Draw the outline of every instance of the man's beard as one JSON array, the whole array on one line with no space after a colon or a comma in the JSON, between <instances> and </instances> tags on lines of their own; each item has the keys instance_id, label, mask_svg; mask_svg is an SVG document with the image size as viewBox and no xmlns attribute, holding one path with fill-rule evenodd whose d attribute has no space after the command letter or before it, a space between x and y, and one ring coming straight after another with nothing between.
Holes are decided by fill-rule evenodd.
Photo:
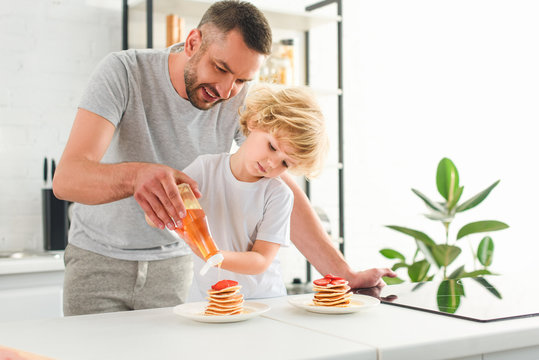
<instances>
[{"instance_id":1,"label":"man's beard","mask_svg":"<svg viewBox=\"0 0 539 360\"><path fill-rule=\"evenodd\" d=\"M202 91L207 91L202 88L206 87L212 91L214 95L219 93L214 88L208 85L202 84L197 84L198 80L196 73L196 69L200 58L197 53L193 59L187 63L185 69L184 74L184 78L187 96L192 105L201 110L207 110L219 103L224 99L221 98L216 101L209 103L197 97L197 90L202 89Z\"/></svg>"}]
</instances>

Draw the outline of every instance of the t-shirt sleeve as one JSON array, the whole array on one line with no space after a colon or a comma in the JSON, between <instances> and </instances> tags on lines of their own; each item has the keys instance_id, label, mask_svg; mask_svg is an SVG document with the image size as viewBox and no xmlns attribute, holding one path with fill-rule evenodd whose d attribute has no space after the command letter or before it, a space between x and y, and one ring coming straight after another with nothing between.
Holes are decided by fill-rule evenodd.
<instances>
[{"instance_id":1,"label":"t-shirt sleeve","mask_svg":"<svg viewBox=\"0 0 539 360\"><path fill-rule=\"evenodd\" d=\"M199 191L204 192L204 186L203 182L204 176L203 177L204 165L204 155L198 156L195 160L184 169L183 172L197 182Z\"/></svg>"},{"instance_id":2,"label":"t-shirt sleeve","mask_svg":"<svg viewBox=\"0 0 539 360\"><path fill-rule=\"evenodd\" d=\"M117 54L113 53L105 57L98 65L92 74L79 104L79 107L94 113L108 120L115 126L117 126L126 108L129 95L128 77L125 64L121 61Z\"/></svg>"},{"instance_id":3,"label":"t-shirt sleeve","mask_svg":"<svg viewBox=\"0 0 539 360\"><path fill-rule=\"evenodd\" d=\"M278 243L282 246L289 246L290 242L290 216L292 211L294 198L291 189L284 183L279 181L279 186L274 187L269 191L264 211L263 218L258 228L256 239L261 240Z\"/></svg>"}]
</instances>

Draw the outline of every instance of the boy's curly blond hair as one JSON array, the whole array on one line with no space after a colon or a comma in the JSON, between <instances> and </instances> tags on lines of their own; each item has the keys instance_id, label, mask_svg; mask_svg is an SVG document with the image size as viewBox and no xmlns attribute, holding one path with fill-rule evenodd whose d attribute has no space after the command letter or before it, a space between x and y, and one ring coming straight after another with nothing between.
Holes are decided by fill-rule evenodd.
<instances>
[{"instance_id":1,"label":"boy's curly blond hair","mask_svg":"<svg viewBox=\"0 0 539 360\"><path fill-rule=\"evenodd\" d=\"M307 87L296 86L290 87L266 84L258 84L253 86L246 99L244 108L240 110L240 125L244 135L247 136L250 132L249 128L266 131L279 140L290 146L293 150L289 155L297 165L288 169L293 174L306 176L308 178L316 177L322 170L329 145L329 141L326 131L323 114L316 101L313 92Z\"/></svg>"}]
</instances>

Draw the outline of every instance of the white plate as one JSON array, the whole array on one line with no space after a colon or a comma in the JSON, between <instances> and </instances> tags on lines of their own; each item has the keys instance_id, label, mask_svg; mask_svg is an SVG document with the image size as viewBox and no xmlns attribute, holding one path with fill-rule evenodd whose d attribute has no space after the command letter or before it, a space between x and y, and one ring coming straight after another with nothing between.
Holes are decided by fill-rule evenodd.
<instances>
[{"instance_id":1,"label":"white plate","mask_svg":"<svg viewBox=\"0 0 539 360\"><path fill-rule=\"evenodd\" d=\"M202 302L195 302L182 304L173 308L174 313L185 318L201 322L220 323L244 321L257 316L269 310L271 308L267 305L262 303L250 302L244 302L243 307L243 311L241 314L233 315L224 315L220 316L214 315L203 315L208 302L204 301Z\"/></svg>"},{"instance_id":2,"label":"white plate","mask_svg":"<svg viewBox=\"0 0 539 360\"><path fill-rule=\"evenodd\" d=\"M352 294L350 300L351 298L350 306L346 307L332 307L316 306L312 301L314 294L304 294L306 295L294 296L288 299L289 303L295 306L312 312L328 314L341 314L352 313L364 310L380 304L380 300L376 298L369 296L358 294Z\"/></svg>"}]
</instances>

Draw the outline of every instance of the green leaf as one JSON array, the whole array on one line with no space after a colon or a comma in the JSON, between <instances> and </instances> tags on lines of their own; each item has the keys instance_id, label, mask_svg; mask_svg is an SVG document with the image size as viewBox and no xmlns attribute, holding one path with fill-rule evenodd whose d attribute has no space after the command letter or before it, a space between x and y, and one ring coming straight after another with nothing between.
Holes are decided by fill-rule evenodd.
<instances>
[{"instance_id":1,"label":"green leaf","mask_svg":"<svg viewBox=\"0 0 539 360\"><path fill-rule=\"evenodd\" d=\"M447 158L443 158L438 164L436 180L437 188L440 194L446 199L448 203L451 203L454 198L456 192L459 187L459 176L456 167L451 160Z\"/></svg>"},{"instance_id":2,"label":"green leaf","mask_svg":"<svg viewBox=\"0 0 539 360\"><path fill-rule=\"evenodd\" d=\"M394 271L395 271L400 268L406 267L410 266L409 265L403 262L398 262L400 263L395 263L392 267L391 269Z\"/></svg>"},{"instance_id":3,"label":"green leaf","mask_svg":"<svg viewBox=\"0 0 539 360\"><path fill-rule=\"evenodd\" d=\"M492 262L494 249L494 243L491 237L487 236L485 236L481 241L478 247L477 254L478 259L481 264L485 266L490 266Z\"/></svg>"},{"instance_id":4,"label":"green leaf","mask_svg":"<svg viewBox=\"0 0 539 360\"><path fill-rule=\"evenodd\" d=\"M502 299L502 297L501 295L494 286L489 283L485 278L481 277L474 277L473 279L477 282L483 286L490 292L495 296L500 299Z\"/></svg>"},{"instance_id":5,"label":"green leaf","mask_svg":"<svg viewBox=\"0 0 539 360\"><path fill-rule=\"evenodd\" d=\"M491 185L486 189L477 194L463 203L457 207L456 211L459 212L464 212L462 211L468 210L476 206L480 203L488 196L491 191L500 181L501 180L498 180Z\"/></svg>"},{"instance_id":6,"label":"green leaf","mask_svg":"<svg viewBox=\"0 0 539 360\"><path fill-rule=\"evenodd\" d=\"M431 212L433 213L428 214L424 214L424 216L431 220L438 221L446 222L449 223L453 221L454 219L454 215L445 213Z\"/></svg>"},{"instance_id":7,"label":"green leaf","mask_svg":"<svg viewBox=\"0 0 539 360\"><path fill-rule=\"evenodd\" d=\"M405 280L398 278L400 277L396 277L390 278L392 277L387 277L383 276L382 279L387 285L391 285L403 283L404 281Z\"/></svg>"},{"instance_id":8,"label":"green leaf","mask_svg":"<svg viewBox=\"0 0 539 360\"><path fill-rule=\"evenodd\" d=\"M465 265L462 265L454 271L447 277L450 279L457 279L461 278L461 275L465 273L464 270Z\"/></svg>"},{"instance_id":9,"label":"green leaf","mask_svg":"<svg viewBox=\"0 0 539 360\"><path fill-rule=\"evenodd\" d=\"M447 266L451 264L458 256L461 252L461 249L458 247L450 245L441 244L432 247L431 249L433 255L440 267L443 266Z\"/></svg>"},{"instance_id":10,"label":"green leaf","mask_svg":"<svg viewBox=\"0 0 539 360\"><path fill-rule=\"evenodd\" d=\"M421 261L416 262L409 267L408 270L408 274L412 282L419 282L424 280L427 276L428 272L430 268L430 264L429 262L425 260L421 260Z\"/></svg>"},{"instance_id":11,"label":"green leaf","mask_svg":"<svg viewBox=\"0 0 539 360\"><path fill-rule=\"evenodd\" d=\"M457 188L451 202L450 201L447 205L448 210L451 212L452 208L453 209L460 199L461 196L464 188L463 186Z\"/></svg>"},{"instance_id":12,"label":"green leaf","mask_svg":"<svg viewBox=\"0 0 539 360\"><path fill-rule=\"evenodd\" d=\"M470 223L462 227L459 231L457 235L457 241L463 237L474 233L478 233L496 231L505 229L509 227L508 225L502 222L498 221L490 220L485 221L481 221Z\"/></svg>"},{"instance_id":13,"label":"green leaf","mask_svg":"<svg viewBox=\"0 0 539 360\"><path fill-rule=\"evenodd\" d=\"M411 190L419 197L424 201L427 206L433 210L441 213L445 213L445 208L441 205L438 203L431 200L419 191L412 188Z\"/></svg>"},{"instance_id":14,"label":"green leaf","mask_svg":"<svg viewBox=\"0 0 539 360\"><path fill-rule=\"evenodd\" d=\"M453 279L449 280L445 280L440 283L437 294L437 302L439 310L446 313L455 313L458 308L460 304L460 297L464 295L464 290L463 286L460 281Z\"/></svg>"},{"instance_id":15,"label":"green leaf","mask_svg":"<svg viewBox=\"0 0 539 360\"><path fill-rule=\"evenodd\" d=\"M399 226L391 225L389 225L385 227L387 227L396 231L403 233L423 242L429 245L435 245L435 243L429 236L422 232L415 230Z\"/></svg>"},{"instance_id":16,"label":"green leaf","mask_svg":"<svg viewBox=\"0 0 539 360\"><path fill-rule=\"evenodd\" d=\"M470 272L465 272L462 274L461 274L460 278L473 278L485 275L495 275L495 274L488 270L484 270L484 269L482 270L478 270Z\"/></svg>"},{"instance_id":17,"label":"green leaf","mask_svg":"<svg viewBox=\"0 0 539 360\"><path fill-rule=\"evenodd\" d=\"M395 250L387 248L386 248L379 251L383 256L389 259L399 259L403 261L405 261L405 257L399 252Z\"/></svg>"},{"instance_id":18,"label":"green leaf","mask_svg":"<svg viewBox=\"0 0 539 360\"><path fill-rule=\"evenodd\" d=\"M430 245L426 244L423 242L416 239L416 244L418 248L424 255L426 259L429 263L437 266L440 267L440 265L436 260L436 259L432 253L431 249L433 248L431 247L436 245Z\"/></svg>"}]
</instances>

